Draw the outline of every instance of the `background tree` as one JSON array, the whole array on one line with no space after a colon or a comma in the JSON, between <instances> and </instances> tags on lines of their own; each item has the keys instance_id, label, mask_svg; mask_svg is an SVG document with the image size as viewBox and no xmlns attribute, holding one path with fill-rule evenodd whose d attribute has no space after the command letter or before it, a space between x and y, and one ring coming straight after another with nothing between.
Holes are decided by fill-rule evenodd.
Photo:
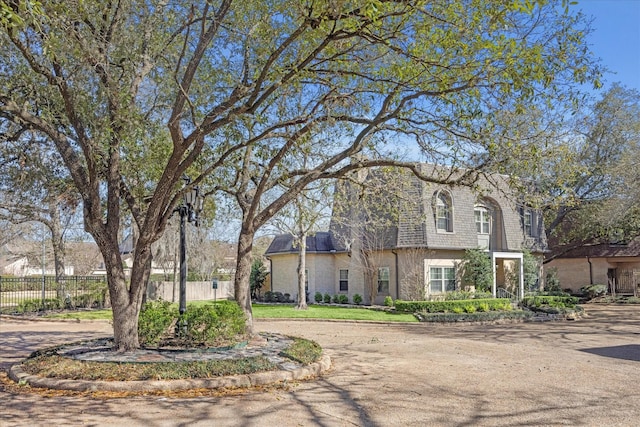
<instances>
[{"instance_id":1,"label":"background tree","mask_svg":"<svg viewBox=\"0 0 640 427\"><path fill-rule=\"evenodd\" d=\"M395 247L395 238L400 214L410 202L404 198L406 194L407 174L400 169L387 167L359 171L347 177L336 185L333 201L332 228L335 236L350 253L353 267L363 273L365 289L365 304L375 304L380 288L380 268L384 265L385 251Z\"/></svg>"},{"instance_id":2,"label":"background tree","mask_svg":"<svg viewBox=\"0 0 640 427\"><path fill-rule=\"evenodd\" d=\"M323 228L324 223L331 213L327 209L330 204L331 197L329 189L330 182L317 181L300 193L295 199L282 209L272 222L278 231L291 234L294 247L298 248L298 257L297 272L298 290L296 302L296 309L307 310L306 264L307 238Z\"/></svg>"},{"instance_id":3,"label":"background tree","mask_svg":"<svg viewBox=\"0 0 640 427\"><path fill-rule=\"evenodd\" d=\"M0 191L3 196L2 210L0 208L0 218L15 224L34 222L42 223L50 232L55 270L56 282L65 274L65 235L69 227L74 226L77 220L76 211L79 202L73 185L64 169L56 165L58 157L48 146L47 142L40 139L36 133L26 131L23 127L4 122L0 131L0 142L2 146L0 153L0 174L5 178L0 183Z\"/></svg>"},{"instance_id":4,"label":"background tree","mask_svg":"<svg viewBox=\"0 0 640 427\"><path fill-rule=\"evenodd\" d=\"M256 258L252 264L250 276L250 281L251 295L253 299L258 299L260 295L260 292L266 280L268 273L264 265L264 264L260 258Z\"/></svg>"},{"instance_id":5,"label":"background tree","mask_svg":"<svg viewBox=\"0 0 640 427\"><path fill-rule=\"evenodd\" d=\"M568 141L571 150L568 155L549 165L549 173L565 174L566 178L563 187L558 187L556 178L547 176L551 184L547 193L555 196L555 201L545 209L545 223L553 253L544 260L547 262L577 247L617 241L625 241L638 235L640 231L640 191L637 184L640 177L638 162L640 158L640 95L638 91L614 85L589 110L582 112L575 123ZM541 180L544 186L549 183Z\"/></svg>"},{"instance_id":6,"label":"background tree","mask_svg":"<svg viewBox=\"0 0 640 427\"><path fill-rule=\"evenodd\" d=\"M104 257L113 310L115 347L122 351L138 348L137 319L151 265L151 246L163 233L174 208L191 186L204 185L212 192L223 191L235 198L241 213L234 292L252 330L249 282L251 248L257 230L314 180L336 178L358 167L403 163L394 155L404 150L421 152L420 160L483 171L515 154L521 158L538 157L545 150L524 135L505 132L517 118L497 113L508 109L516 115L542 105L571 105L573 82L585 83L599 75L582 43L588 30L581 15L573 16L560 6L568 1L463 2L379 1L239 2L230 0L154 2L131 0L84 2L52 1L42 5L42 15L23 10L20 2L3 4L3 13L11 9L2 23L0 62L0 118L46 136L72 180L83 205L85 230L93 236ZM123 218L130 216L138 231L130 280L125 277L117 239ZM315 161L305 168L287 169L303 150ZM280 183L294 179L289 192L277 195ZM349 157L365 151L368 161L348 163ZM185 172L193 179L185 189L180 181Z\"/></svg>"}]
</instances>

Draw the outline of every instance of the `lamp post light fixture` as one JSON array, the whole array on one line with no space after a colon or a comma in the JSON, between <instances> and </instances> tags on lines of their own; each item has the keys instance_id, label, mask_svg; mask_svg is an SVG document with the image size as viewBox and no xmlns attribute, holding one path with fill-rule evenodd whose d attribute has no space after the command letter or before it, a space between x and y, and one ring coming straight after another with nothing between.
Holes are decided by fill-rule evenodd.
<instances>
[{"instance_id":1,"label":"lamp post light fixture","mask_svg":"<svg viewBox=\"0 0 640 427\"><path fill-rule=\"evenodd\" d=\"M204 202L204 198L200 193L199 187L195 186L184 194L183 201L180 206L176 207L174 211L179 213L180 217L180 276L179 299L179 314L183 316L186 311L186 290L187 268L186 239L186 222L193 223L197 228L198 224L198 216L202 211ZM176 332L178 335L182 332L186 332L187 324L183 321L181 325L176 325ZM183 178L186 187L191 181L186 175Z\"/></svg>"}]
</instances>

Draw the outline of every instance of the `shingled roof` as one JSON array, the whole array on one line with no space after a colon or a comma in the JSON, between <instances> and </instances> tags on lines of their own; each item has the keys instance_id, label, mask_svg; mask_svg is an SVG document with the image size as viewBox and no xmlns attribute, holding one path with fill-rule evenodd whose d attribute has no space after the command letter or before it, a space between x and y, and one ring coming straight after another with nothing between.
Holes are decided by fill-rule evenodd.
<instances>
[{"instance_id":1,"label":"shingled roof","mask_svg":"<svg viewBox=\"0 0 640 427\"><path fill-rule=\"evenodd\" d=\"M575 248L563 254L556 257L557 258L586 258L584 257L597 258L636 257L640 257L640 236L633 239L629 242L625 244L615 243L606 243L594 245L586 245Z\"/></svg>"},{"instance_id":2,"label":"shingled roof","mask_svg":"<svg viewBox=\"0 0 640 427\"><path fill-rule=\"evenodd\" d=\"M331 233L327 232L318 232L313 235L306 238L306 253L331 253L341 250L332 237ZM298 253L300 249L296 246L294 247L293 236L290 234L282 234L276 236L269 246L265 254L267 256L275 254L292 253Z\"/></svg>"}]
</instances>

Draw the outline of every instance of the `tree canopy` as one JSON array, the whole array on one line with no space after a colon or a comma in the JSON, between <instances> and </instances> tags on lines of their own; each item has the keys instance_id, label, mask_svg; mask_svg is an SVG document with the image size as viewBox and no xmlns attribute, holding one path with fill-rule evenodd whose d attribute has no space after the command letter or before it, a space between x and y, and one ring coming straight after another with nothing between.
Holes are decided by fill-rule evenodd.
<instances>
[{"instance_id":1,"label":"tree canopy","mask_svg":"<svg viewBox=\"0 0 640 427\"><path fill-rule=\"evenodd\" d=\"M579 246L607 243L622 243L640 235L640 190L638 186L640 150L640 93L636 90L626 88L614 84L600 99L578 115L566 138L570 150L564 158L549 163L549 172L557 171L564 178L560 187L555 176L550 178L551 183L547 192L557 199L545 209L545 220L553 253L545 259L549 261ZM542 185L547 184L543 176Z\"/></svg>"},{"instance_id":2,"label":"tree canopy","mask_svg":"<svg viewBox=\"0 0 640 427\"><path fill-rule=\"evenodd\" d=\"M547 150L537 137L554 114L573 104L575 83L597 82L599 71L583 41L589 29L583 16L568 11L566 0L467 1L431 0L399 1L366 0L248 1L218 0L205 2L128 0L117 1L55 0L46 2L1 2L0 117L4 126L16 126L41 135L48 145L41 149L55 156L68 174L83 204L85 229L92 235L104 256L113 308L115 344L121 351L137 348L137 319L151 264L151 244L159 239L183 194L196 184L211 194L231 194L242 212L235 291L251 326L249 281L251 244L256 231L314 180L336 178L359 167L400 164L418 173L410 159L468 169L469 173L423 179L471 183L475 173L504 166L511 159L536 162ZM139 231L130 281L126 281L118 248L118 234L125 216L130 216ZM186 189L180 185L185 172L193 179ZM532 124L531 111L540 112Z\"/></svg>"}]
</instances>

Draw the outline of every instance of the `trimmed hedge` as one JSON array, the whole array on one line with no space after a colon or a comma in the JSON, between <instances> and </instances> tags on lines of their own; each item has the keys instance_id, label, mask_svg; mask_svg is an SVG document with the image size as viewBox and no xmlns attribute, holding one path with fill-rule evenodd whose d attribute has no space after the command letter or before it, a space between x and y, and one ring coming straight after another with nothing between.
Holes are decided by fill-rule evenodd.
<instances>
[{"instance_id":1,"label":"trimmed hedge","mask_svg":"<svg viewBox=\"0 0 640 427\"><path fill-rule=\"evenodd\" d=\"M474 309L477 311L486 311L488 306L488 311L510 311L512 308L509 298L491 298L489 299L457 300L439 301L408 301L396 300L395 305L396 311L410 313L422 312L431 313L464 312L468 312Z\"/></svg>"},{"instance_id":2,"label":"trimmed hedge","mask_svg":"<svg viewBox=\"0 0 640 427\"><path fill-rule=\"evenodd\" d=\"M500 311L486 312L464 313L457 314L455 313L440 313L418 314L416 315L420 322L449 323L462 322L490 322L508 319L525 320L532 317L533 313L526 311L519 311Z\"/></svg>"},{"instance_id":3,"label":"trimmed hedge","mask_svg":"<svg viewBox=\"0 0 640 427\"><path fill-rule=\"evenodd\" d=\"M541 295L536 296L531 296L523 298L522 305L526 307L538 307L542 306L561 307L571 307L576 305L579 301L579 297L569 296L559 296Z\"/></svg>"}]
</instances>

